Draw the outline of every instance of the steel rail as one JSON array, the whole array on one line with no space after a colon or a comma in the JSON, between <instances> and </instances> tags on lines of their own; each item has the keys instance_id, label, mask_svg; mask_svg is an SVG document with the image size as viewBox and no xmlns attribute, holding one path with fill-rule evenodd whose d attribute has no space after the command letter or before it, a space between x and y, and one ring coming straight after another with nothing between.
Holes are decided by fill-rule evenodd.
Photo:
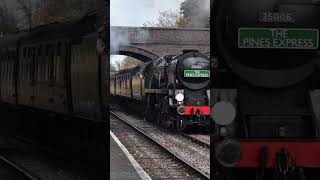
<instances>
[{"instance_id":1,"label":"steel rail","mask_svg":"<svg viewBox=\"0 0 320 180\"><path fill-rule=\"evenodd\" d=\"M17 164L15 162L11 161L5 157L1 155L0 156L0 161L4 162L6 164L12 168L13 168L17 171L19 172L28 179L33 180L40 180L40 178L36 176L32 173L22 167L21 167Z\"/></svg>"},{"instance_id":2,"label":"steel rail","mask_svg":"<svg viewBox=\"0 0 320 180\"><path fill-rule=\"evenodd\" d=\"M149 135L142 130L131 123L123 117L120 115L119 115L111 110L110 109L110 113L114 116L128 125L144 136L151 140L154 143L162 149L171 155L176 159L187 166L188 167L192 169L199 174L202 178L209 179L210 179L210 175L202 171L198 168L184 160L180 155L176 153L165 147L154 138Z\"/></svg>"}]
</instances>

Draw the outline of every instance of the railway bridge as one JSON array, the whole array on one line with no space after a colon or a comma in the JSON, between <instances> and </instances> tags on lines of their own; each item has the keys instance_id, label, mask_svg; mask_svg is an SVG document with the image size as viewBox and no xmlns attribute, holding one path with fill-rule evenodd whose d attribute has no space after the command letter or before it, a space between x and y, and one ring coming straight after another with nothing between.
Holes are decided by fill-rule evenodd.
<instances>
[{"instance_id":1,"label":"railway bridge","mask_svg":"<svg viewBox=\"0 0 320 180\"><path fill-rule=\"evenodd\" d=\"M174 55L179 53L185 49L197 49L203 53L210 53L210 29L186 29L168 28L134 27L110 26L110 55L125 55L133 57L145 62L146 61L160 57L166 55Z\"/></svg>"}]
</instances>

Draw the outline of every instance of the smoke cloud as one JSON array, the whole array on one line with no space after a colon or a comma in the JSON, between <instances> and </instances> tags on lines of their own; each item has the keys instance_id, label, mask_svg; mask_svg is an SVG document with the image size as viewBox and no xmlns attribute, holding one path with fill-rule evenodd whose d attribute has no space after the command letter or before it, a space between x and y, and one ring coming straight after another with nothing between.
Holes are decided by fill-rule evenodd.
<instances>
[{"instance_id":1,"label":"smoke cloud","mask_svg":"<svg viewBox=\"0 0 320 180\"><path fill-rule=\"evenodd\" d=\"M120 46L124 46L129 45L129 38L128 31L126 29L111 27L110 32L110 51L115 54L119 51L120 47Z\"/></svg>"},{"instance_id":2,"label":"smoke cloud","mask_svg":"<svg viewBox=\"0 0 320 180\"><path fill-rule=\"evenodd\" d=\"M133 46L132 43L132 42L137 43L142 43L148 41L149 37L149 32L146 28L138 27L134 28L130 27L115 27L115 26L110 28L110 50L112 54L118 54L121 47L122 46Z\"/></svg>"},{"instance_id":3,"label":"smoke cloud","mask_svg":"<svg viewBox=\"0 0 320 180\"><path fill-rule=\"evenodd\" d=\"M189 22L188 21L187 27L192 28L209 28L210 26L209 20L210 16L210 0L185 0L181 5L181 9L183 12L184 16L188 18Z\"/></svg>"}]
</instances>

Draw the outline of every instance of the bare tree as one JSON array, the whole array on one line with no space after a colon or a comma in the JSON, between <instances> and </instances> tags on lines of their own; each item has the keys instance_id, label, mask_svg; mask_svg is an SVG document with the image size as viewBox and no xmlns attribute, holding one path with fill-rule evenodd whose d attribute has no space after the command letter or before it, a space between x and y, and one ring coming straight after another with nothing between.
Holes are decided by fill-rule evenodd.
<instances>
[{"instance_id":1,"label":"bare tree","mask_svg":"<svg viewBox=\"0 0 320 180\"><path fill-rule=\"evenodd\" d=\"M154 22L147 22L143 24L143 26L156 27L182 28L209 28L210 26L210 0L186 0L182 2L180 6L180 10L176 11L169 10L161 11L159 12L159 16L157 20Z\"/></svg>"},{"instance_id":2,"label":"bare tree","mask_svg":"<svg viewBox=\"0 0 320 180\"><path fill-rule=\"evenodd\" d=\"M114 64L110 64L110 72L112 73L116 72L116 68Z\"/></svg>"},{"instance_id":3,"label":"bare tree","mask_svg":"<svg viewBox=\"0 0 320 180\"><path fill-rule=\"evenodd\" d=\"M118 71L122 69L121 60L117 59L119 60L116 60L114 64L116 72L117 71Z\"/></svg>"},{"instance_id":4,"label":"bare tree","mask_svg":"<svg viewBox=\"0 0 320 180\"><path fill-rule=\"evenodd\" d=\"M124 57L119 57L116 59L115 59L113 64L111 64L111 68L112 68L111 70L119 71L120 70L136 67L137 66L143 64L143 62L137 59L132 57L126 56L126 57L122 58Z\"/></svg>"},{"instance_id":5,"label":"bare tree","mask_svg":"<svg viewBox=\"0 0 320 180\"><path fill-rule=\"evenodd\" d=\"M153 27L172 28L179 28L184 27L187 22L185 18L183 16L179 11L165 10L166 11L161 11L159 12L159 16L156 22L153 22L149 21L143 24L143 26L148 27Z\"/></svg>"},{"instance_id":6,"label":"bare tree","mask_svg":"<svg viewBox=\"0 0 320 180\"><path fill-rule=\"evenodd\" d=\"M143 62L135 58L131 57L127 56L129 57L126 57L121 63L121 68L124 69L132 68L142 64Z\"/></svg>"},{"instance_id":7,"label":"bare tree","mask_svg":"<svg viewBox=\"0 0 320 180\"><path fill-rule=\"evenodd\" d=\"M0 32L2 37L3 35L4 34L8 33L12 33L16 31L17 31L17 21L14 15L11 11L8 10L6 3L1 3L0 6Z\"/></svg>"},{"instance_id":8,"label":"bare tree","mask_svg":"<svg viewBox=\"0 0 320 180\"><path fill-rule=\"evenodd\" d=\"M41 25L56 22L63 22L76 20L82 17L89 12L97 9L97 5L99 0L41 0L33 16L33 20L36 25Z\"/></svg>"},{"instance_id":9,"label":"bare tree","mask_svg":"<svg viewBox=\"0 0 320 180\"><path fill-rule=\"evenodd\" d=\"M17 0L18 8L19 11L23 13L23 14L26 19L25 18L26 22L26 25L28 29L32 28L33 23L32 22L32 18L33 14L34 6L33 2L30 0Z\"/></svg>"}]
</instances>

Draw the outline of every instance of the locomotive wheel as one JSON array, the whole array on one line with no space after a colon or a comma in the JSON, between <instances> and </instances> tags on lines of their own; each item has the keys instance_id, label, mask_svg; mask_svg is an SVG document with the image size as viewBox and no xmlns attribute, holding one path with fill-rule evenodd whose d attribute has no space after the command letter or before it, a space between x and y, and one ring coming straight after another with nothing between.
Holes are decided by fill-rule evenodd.
<instances>
[{"instance_id":1,"label":"locomotive wheel","mask_svg":"<svg viewBox=\"0 0 320 180\"><path fill-rule=\"evenodd\" d=\"M159 118L158 120L159 124L162 124L160 125L167 129L175 127L173 126L173 121L170 121L169 116L169 109L168 104L169 106L169 100L167 96L162 99L165 99L161 102L159 110L159 114L158 118Z\"/></svg>"},{"instance_id":2,"label":"locomotive wheel","mask_svg":"<svg viewBox=\"0 0 320 180\"><path fill-rule=\"evenodd\" d=\"M154 103L155 105L154 97L153 99L152 95L147 95L146 106L145 115L145 119L150 122L154 121L155 117L156 119L155 114L155 110L156 112L155 108Z\"/></svg>"},{"instance_id":3,"label":"locomotive wheel","mask_svg":"<svg viewBox=\"0 0 320 180\"><path fill-rule=\"evenodd\" d=\"M183 122L183 119L178 118L175 122L176 122L175 125L176 130L180 132L184 131L186 127Z\"/></svg>"},{"instance_id":4,"label":"locomotive wheel","mask_svg":"<svg viewBox=\"0 0 320 180\"><path fill-rule=\"evenodd\" d=\"M162 126L163 125L162 120L162 112L161 105L159 104L160 105L157 109L156 114L156 121L158 125Z\"/></svg>"},{"instance_id":5,"label":"locomotive wheel","mask_svg":"<svg viewBox=\"0 0 320 180\"><path fill-rule=\"evenodd\" d=\"M157 100L158 98L158 103L156 109L155 116L156 114L156 119L155 119L157 124L161 126L162 126L162 100L161 102L162 98L161 97L159 98L158 96Z\"/></svg>"}]
</instances>

